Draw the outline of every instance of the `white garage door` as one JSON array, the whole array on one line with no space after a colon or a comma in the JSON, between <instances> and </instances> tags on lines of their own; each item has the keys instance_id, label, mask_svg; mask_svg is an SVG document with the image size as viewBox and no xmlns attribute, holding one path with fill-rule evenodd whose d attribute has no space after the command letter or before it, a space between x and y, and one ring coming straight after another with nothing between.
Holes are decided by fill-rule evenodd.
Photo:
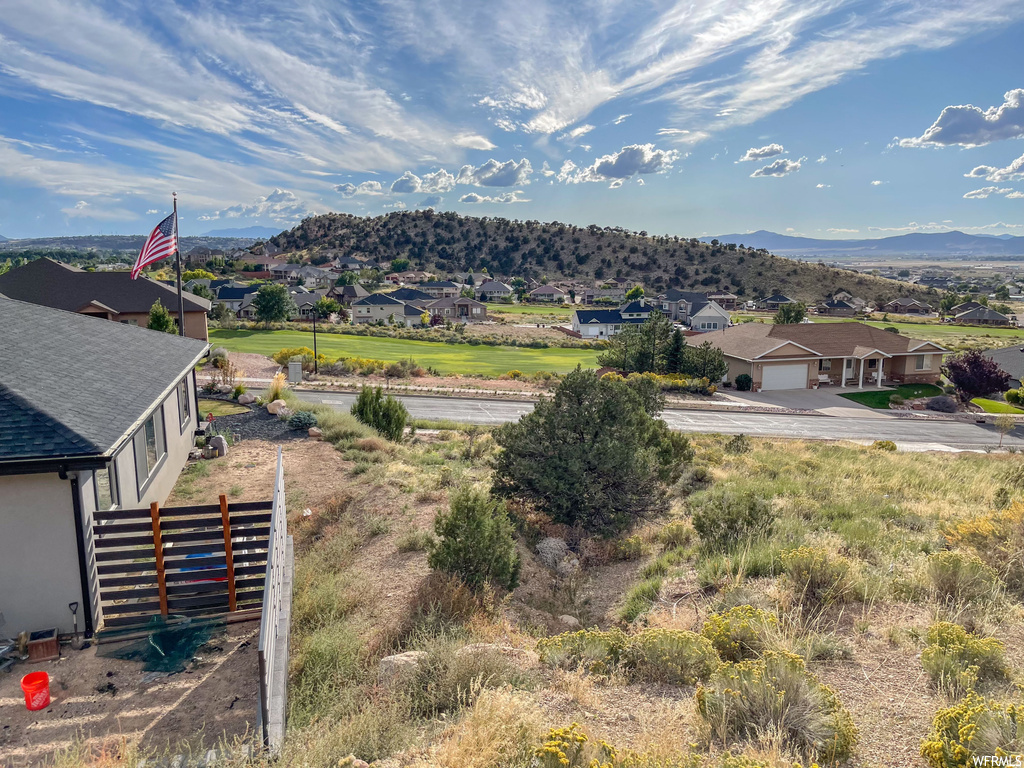
<instances>
[{"instance_id":1,"label":"white garage door","mask_svg":"<svg viewBox=\"0 0 1024 768\"><path fill-rule=\"evenodd\" d=\"M767 365L763 368L762 383L762 390L806 389L808 380L808 367L806 363L785 365Z\"/></svg>"}]
</instances>

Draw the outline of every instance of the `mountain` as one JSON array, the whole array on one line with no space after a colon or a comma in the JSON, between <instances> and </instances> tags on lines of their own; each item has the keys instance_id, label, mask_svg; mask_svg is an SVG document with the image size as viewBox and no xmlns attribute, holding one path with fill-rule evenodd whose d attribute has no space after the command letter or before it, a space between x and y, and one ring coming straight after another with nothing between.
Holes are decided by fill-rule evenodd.
<instances>
[{"instance_id":1,"label":"mountain","mask_svg":"<svg viewBox=\"0 0 1024 768\"><path fill-rule=\"evenodd\" d=\"M100 251L112 254L126 254L137 255L146 240L146 235L134 235L82 236L41 238L10 240L0 239L0 253L49 250L76 252L91 252ZM180 238L180 247L183 254L198 246L204 246L212 249L229 250L248 247L259 238L249 237L227 237L193 236Z\"/></svg>"},{"instance_id":2,"label":"mountain","mask_svg":"<svg viewBox=\"0 0 1024 768\"><path fill-rule=\"evenodd\" d=\"M1 235L0 236L0 242L7 242L9 239Z\"/></svg>"},{"instance_id":3,"label":"mountain","mask_svg":"<svg viewBox=\"0 0 1024 768\"><path fill-rule=\"evenodd\" d=\"M257 239L264 240L272 237L280 233L281 229L259 226L252 226L244 228L230 228L217 230L213 230L203 233L200 237L219 237L234 238Z\"/></svg>"},{"instance_id":4,"label":"mountain","mask_svg":"<svg viewBox=\"0 0 1024 768\"><path fill-rule=\"evenodd\" d=\"M996 236L984 235L972 235L957 231L938 233L915 233L875 239L850 239L844 240L818 239L785 235L762 230L745 234L732 234L701 238L703 242L737 243L750 248L763 248L779 254L806 257L829 256L865 256L894 255L948 257L963 257L1024 256L1024 238L1005 234Z\"/></svg>"},{"instance_id":5,"label":"mountain","mask_svg":"<svg viewBox=\"0 0 1024 768\"><path fill-rule=\"evenodd\" d=\"M471 217L427 210L397 212L375 217L360 217L347 214L328 214L308 218L293 229L270 238L269 242L285 253L297 253L322 264L328 250L337 255L363 257L378 261L409 259L411 269L426 269L443 275L486 268L491 274L503 277L565 279L587 284L619 276L640 279L649 291L660 292L670 287L698 291L726 289L744 298L762 297L778 291L804 301L818 301L842 289L867 300L889 300L898 296L935 299L935 291L844 269L784 259L765 251L672 236L650 236L645 232L631 232L620 228Z\"/></svg>"}]
</instances>

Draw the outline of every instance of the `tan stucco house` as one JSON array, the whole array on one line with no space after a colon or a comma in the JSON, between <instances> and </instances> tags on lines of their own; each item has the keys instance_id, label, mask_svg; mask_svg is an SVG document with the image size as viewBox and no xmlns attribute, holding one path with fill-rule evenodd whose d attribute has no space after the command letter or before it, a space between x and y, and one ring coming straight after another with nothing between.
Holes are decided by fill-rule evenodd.
<instances>
[{"instance_id":1,"label":"tan stucco house","mask_svg":"<svg viewBox=\"0 0 1024 768\"><path fill-rule=\"evenodd\" d=\"M204 341L97 320L76 313L0 298L0 325L4 330L4 365L0 367L0 608L8 634L56 627L61 634L73 630L69 603L79 602L79 619L89 633L100 621L100 579L94 543L94 512L119 508L137 508L165 502L187 460L199 421L194 367L210 348Z\"/></svg>"},{"instance_id":2,"label":"tan stucco house","mask_svg":"<svg viewBox=\"0 0 1024 768\"><path fill-rule=\"evenodd\" d=\"M878 386L886 382L911 383L935 383L939 381L941 360L947 350L936 344L884 331L862 323L845 323L776 324L748 323L705 334L704 338L722 351L728 364L727 379L733 381L741 374L750 374L755 390L805 389L825 385L844 387Z\"/></svg>"}]
</instances>

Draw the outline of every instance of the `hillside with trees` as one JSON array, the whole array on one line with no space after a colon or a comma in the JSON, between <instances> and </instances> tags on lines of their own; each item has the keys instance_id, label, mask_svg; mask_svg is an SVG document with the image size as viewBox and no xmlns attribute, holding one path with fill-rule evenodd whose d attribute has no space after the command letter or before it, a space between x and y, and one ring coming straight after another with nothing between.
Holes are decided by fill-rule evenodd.
<instances>
[{"instance_id":1,"label":"hillside with trees","mask_svg":"<svg viewBox=\"0 0 1024 768\"><path fill-rule=\"evenodd\" d=\"M726 289L745 299L781 292L802 301L816 301L842 290L867 300L886 301L902 295L935 302L938 295L932 290L825 265L777 257L762 249L749 249L738 243L704 243L697 239L654 235L617 228L464 216L454 213L425 210L369 217L333 213L309 218L293 229L269 240L284 252L302 252L313 259L327 250L339 255L383 261L408 258L411 268L446 273L487 270L494 275L587 281L626 277L640 279L649 290L661 291L670 287L698 291Z\"/></svg>"}]
</instances>

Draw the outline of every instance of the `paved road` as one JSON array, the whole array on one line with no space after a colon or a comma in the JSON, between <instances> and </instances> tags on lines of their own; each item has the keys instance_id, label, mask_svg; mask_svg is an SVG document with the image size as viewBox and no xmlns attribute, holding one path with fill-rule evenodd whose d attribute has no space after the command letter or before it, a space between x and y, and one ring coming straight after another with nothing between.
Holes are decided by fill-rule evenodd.
<instances>
[{"instance_id":1,"label":"paved road","mask_svg":"<svg viewBox=\"0 0 1024 768\"><path fill-rule=\"evenodd\" d=\"M847 417L808 416L787 414L681 410L667 410L661 415L672 429L688 432L759 435L814 439L890 440L910 448L929 448L976 449L997 446L1000 437L993 426L961 422ZM516 420L533 408L532 403L474 398L399 396L413 417L427 419L449 419L462 422L492 425ZM348 411L355 398L355 394L307 392L296 392L302 400L329 404ZM1004 439L1004 446L1024 448L1024 428L1019 427Z\"/></svg>"}]
</instances>

